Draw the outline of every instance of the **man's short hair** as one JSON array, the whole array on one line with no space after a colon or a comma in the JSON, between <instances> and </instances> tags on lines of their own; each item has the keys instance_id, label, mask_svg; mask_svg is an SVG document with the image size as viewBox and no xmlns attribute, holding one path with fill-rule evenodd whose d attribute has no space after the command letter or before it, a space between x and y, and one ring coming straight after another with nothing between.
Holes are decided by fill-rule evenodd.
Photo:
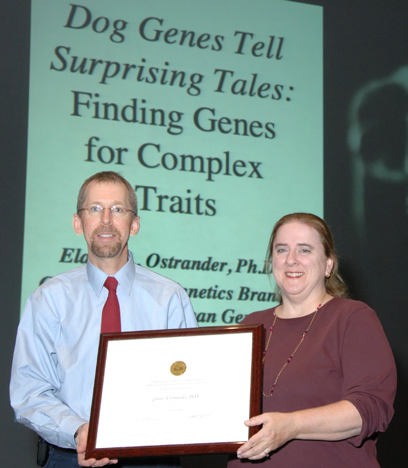
<instances>
[{"instance_id":1,"label":"man's short hair","mask_svg":"<svg viewBox=\"0 0 408 468\"><path fill-rule=\"evenodd\" d=\"M80 188L77 200L77 213L79 213L82 208L86 198L86 190L88 186L91 182L102 183L112 183L123 184L127 189L129 197L129 201L131 206L132 211L135 213L134 216L137 216L138 210L137 197L135 191L127 180L119 174L113 171L104 171L95 174L87 179L85 181Z\"/></svg>"}]
</instances>

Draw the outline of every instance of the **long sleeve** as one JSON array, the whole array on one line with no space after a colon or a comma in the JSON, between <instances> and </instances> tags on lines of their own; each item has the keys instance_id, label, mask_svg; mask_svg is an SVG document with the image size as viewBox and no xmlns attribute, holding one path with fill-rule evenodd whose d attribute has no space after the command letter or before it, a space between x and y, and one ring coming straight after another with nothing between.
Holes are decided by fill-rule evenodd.
<instances>
[{"instance_id":1,"label":"long sleeve","mask_svg":"<svg viewBox=\"0 0 408 468\"><path fill-rule=\"evenodd\" d=\"M342 391L345 399L354 404L360 413L363 421L363 426L360 435L348 440L354 445L359 446L363 441L376 433L385 431L394 413L393 406L396 389L396 371L395 364L391 350L380 323L374 311L369 308L362 303L356 303L360 305L350 315L342 330L343 338L341 345L342 349L342 369L344 378Z\"/></svg>"},{"instance_id":2,"label":"long sleeve","mask_svg":"<svg viewBox=\"0 0 408 468\"><path fill-rule=\"evenodd\" d=\"M274 453L264 462L265 466L278 466L282 468L293 468L302 460L302 468L310 468L318 466L334 468L379 468L376 456L376 446L377 434L386 430L393 415L393 404L396 391L396 367L392 352L380 322L374 311L364 303L343 298L334 298L320 309L306 337L293 358L280 375L272 397L263 399L263 413L272 412L287 413L322 407L346 400L353 404L362 417L362 428L359 435L341 440L291 440ZM264 392L268 395L280 370L299 342L300 338L310 322L310 315L293 319L277 319L266 356L263 376ZM260 323L264 325L266 343L274 320L273 309L252 313L244 319L244 323ZM231 468L241 466L240 460L230 461Z\"/></svg>"},{"instance_id":3,"label":"long sleeve","mask_svg":"<svg viewBox=\"0 0 408 468\"><path fill-rule=\"evenodd\" d=\"M69 448L75 446L73 436L78 427L89 420L91 407L100 333L102 309L107 297L107 292L103 285L108 275L89 263L78 268L50 279L34 292L28 300L18 329L12 368L10 387L10 400L18 421L28 426L54 445ZM178 284L135 264L130 256L128 263L115 275L119 282L117 293L121 311L122 331L157 330L161 329L195 327L197 323L188 295Z\"/></svg>"},{"instance_id":4,"label":"long sleeve","mask_svg":"<svg viewBox=\"0 0 408 468\"><path fill-rule=\"evenodd\" d=\"M18 330L12 368L10 388L11 404L14 408L17 420L35 431L51 443L63 447L73 447L75 443L73 436L76 430L86 419L82 418L65 403L61 394L63 390L62 370L59 360L64 357L57 351L55 345L58 341L61 333L60 324L43 295L39 291L29 298ZM82 382L78 381L77 388L79 401L84 399L79 393ZM67 357L67 359L75 360L75 356Z\"/></svg>"}]
</instances>

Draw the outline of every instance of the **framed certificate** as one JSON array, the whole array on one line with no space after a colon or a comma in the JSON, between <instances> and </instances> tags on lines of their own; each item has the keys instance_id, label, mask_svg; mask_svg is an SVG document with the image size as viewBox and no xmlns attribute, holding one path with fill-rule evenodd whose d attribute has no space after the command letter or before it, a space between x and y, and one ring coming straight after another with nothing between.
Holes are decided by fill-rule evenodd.
<instances>
[{"instance_id":1,"label":"framed certificate","mask_svg":"<svg viewBox=\"0 0 408 468\"><path fill-rule=\"evenodd\" d=\"M244 425L245 420L260 413L261 397L261 365L263 330L262 325L238 325L234 326L101 334L86 454L86 458L112 458L234 452L259 428L249 428Z\"/></svg>"}]
</instances>

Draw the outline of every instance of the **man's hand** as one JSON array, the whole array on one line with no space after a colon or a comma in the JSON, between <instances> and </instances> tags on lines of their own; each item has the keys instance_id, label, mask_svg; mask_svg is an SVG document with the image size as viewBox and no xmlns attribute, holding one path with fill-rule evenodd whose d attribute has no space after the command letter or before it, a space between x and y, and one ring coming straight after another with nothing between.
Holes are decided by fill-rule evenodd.
<instances>
[{"instance_id":1,"label":"man's hand","mask_svg":"<svg viewBox=\"0 0 408 468\"><path fill-rule=\"evenodd\" d=\"M89 424L87 423L80 426L77 432L76 440L77 444L78 464L85 467L100 467L112 464L117 464L119 460L115 459L103 458L104 459L97 460L93 458L89 459L85 459L85 454L87 443Z\"/></svg>"}]
</instances>

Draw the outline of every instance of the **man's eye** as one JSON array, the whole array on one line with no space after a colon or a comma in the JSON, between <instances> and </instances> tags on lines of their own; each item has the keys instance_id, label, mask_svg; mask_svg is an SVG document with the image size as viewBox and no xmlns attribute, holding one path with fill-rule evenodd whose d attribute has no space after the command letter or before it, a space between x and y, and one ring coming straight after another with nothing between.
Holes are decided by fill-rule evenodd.
<instances>
[{"instance_id":1,"label":"man's eye","mask_svg":"<svg viewBox=\"0 0 408 468\"><path fill-rule=\"evenodd\" d=\"M114 206L111 208L112 212L121 214L122 213L124 212L124 208L115 206Z\"/></svg>"},{"instance_id":2,"label":"man's eye","mask_svg":"<svg viewBox=\"0 0 408 468\"><path fill-rule=\"evenodd\" d=\"M96 213L100 212L102 208L100 206L96 205L95 206L91 206L90 209L90 211Z\"/></svg>"}]
</instances>

